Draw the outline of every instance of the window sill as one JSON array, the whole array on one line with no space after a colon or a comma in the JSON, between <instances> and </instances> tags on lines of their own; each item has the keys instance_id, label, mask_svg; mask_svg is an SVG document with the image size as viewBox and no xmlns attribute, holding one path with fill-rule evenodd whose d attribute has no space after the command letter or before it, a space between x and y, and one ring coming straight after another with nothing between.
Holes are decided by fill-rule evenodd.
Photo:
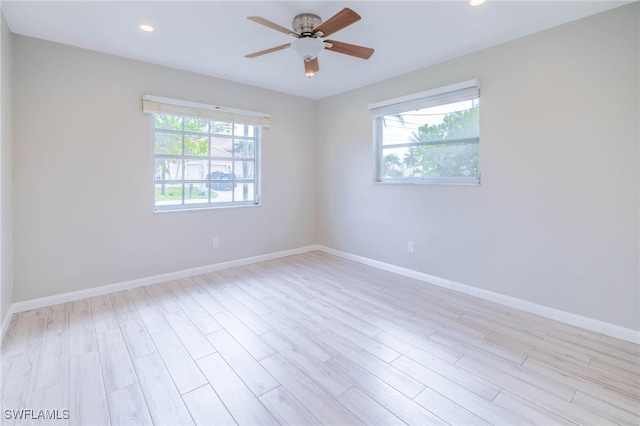
<instances>
[{"instance_id":1,"label":"window sill","mask_svg":"<svg viewBox=\"0 0 640 426\"><path fill-rule=\"evenodd\" d=\"M395 180L374 181L374 184L383 185L425 185L448 186L481 186L480 180L475 178L469 179L417 179Z\"/></svg>"},{"instance_id":2,"label":"window sill","mask_svg":"<svg viewBox=\"0 0 640 426\"><path fill-rule=\"evenodd\" d=\"M260 207L262 203L250 204L226 205L217 206L213 206L193 207L192 206L176 208L174 207L166 207L168 208L161 207L159 208L155 206L151 213L169 213L184 212L205 211L225 209L242 208Z\"/></svg>"}]
</instances>

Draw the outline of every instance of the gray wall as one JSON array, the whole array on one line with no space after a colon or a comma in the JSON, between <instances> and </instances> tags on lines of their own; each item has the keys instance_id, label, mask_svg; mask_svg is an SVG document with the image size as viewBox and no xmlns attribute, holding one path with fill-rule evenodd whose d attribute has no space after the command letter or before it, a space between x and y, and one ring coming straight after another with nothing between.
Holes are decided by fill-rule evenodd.
<instances>
[{"instance_id":1,"label":"gray wall","mask_svg":"<svg viewBox=\"0 0 640 426\"><path fill-rule=\"evenodd\" d=\"M632 329L639 329L639 115L639 3L627 6L331 98L319 101L318 182L318 242L336 249ZM481 82L481 186L382 185L373 183L373 149L368 104L431 88L476 78ZM415 254L406 253L407 240L415 241Z\"/></svg>"},{"instance_id":2,"label":"gray wall","mask_svg":"<svg viewBox=\"0 0 640 426\"><path fill-rule=\"evenodd\" d=\"M8 312L13 296L13 223L12 200L13 188L12 184L13 158L12 122L13 116L12 106L13 98L13 37L3 15L0 14L0 195L0 277L1 281L0 290L0 324L4 320Z\"/></svg>"},{"instance_id":3,"label":"gray wall","mask_svg":"<svg viewBox=\"0 0 640 426\"><path fill-rule=\"evenodd\" d=\"M15 35L15 191L15 276L14 301L20 301L305 246L315 243L315 161L316 105L314 101L203 76ZM273 128L263 131L262 206L153 214L152 157L152 117L141 110L141 94L149 94L272 113ZM212 248L212 236L220 236L220 249Z\"/></svg>"}]
</instances>

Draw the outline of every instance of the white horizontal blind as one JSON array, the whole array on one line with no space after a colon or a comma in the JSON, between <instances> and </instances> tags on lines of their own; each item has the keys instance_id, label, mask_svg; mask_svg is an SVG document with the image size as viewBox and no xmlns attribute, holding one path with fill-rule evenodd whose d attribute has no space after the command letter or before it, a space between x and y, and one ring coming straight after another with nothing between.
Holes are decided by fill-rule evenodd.
<instances>
[{"instance_id":1,"label":"white horizontal blind","mask_svg":"<svg viewBox=\"0 0 640 426\"><path fill-rule=\"evenodd\" d=\"M479 84L477 80L472 80L464 82L450 85L405 96L375 103L368 105L372 118L381 117L386 115L397 114L409 111L413 111L438 105L474 99L479 97Z\"/></svg>"},{"instance_id":2,"label":"white horizontal blind","mask_svg":"<svg viewBox=\"0 0 640 426\"><path fill-rule=\"evenodd\" d=\"M142 95L143 112L148 113L153 113L183 115L195 117L201 117L223 121L255 125L265 128L271 127L271 115L267 113L257 112L187 101L149 95Z\"/></svg>"}]
</instances>

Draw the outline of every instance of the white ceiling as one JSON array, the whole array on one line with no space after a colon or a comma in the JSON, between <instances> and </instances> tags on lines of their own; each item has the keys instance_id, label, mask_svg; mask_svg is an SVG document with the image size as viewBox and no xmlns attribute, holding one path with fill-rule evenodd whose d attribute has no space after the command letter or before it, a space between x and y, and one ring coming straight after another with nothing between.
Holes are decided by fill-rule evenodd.
<instances>
[{"instance_id":1,"label":"white ceiling","mask_svg":"<svg viewBox=\"0 0 640 426\"><path fill-rule=\"evenodd\" d=\"M12 32L20 34L181 69L315 99L343 92L504 42L629 3L625 1L488 1L480 7L470 7L467 1L267 1L31 1L2 0L2 8ZM246 16L259 15L289 29L294 15L304 12L316 13L326 20L344 7L350 7L362 16L362 20L331 36L332 39L375 48L375 54L367 61L327 51L319 54L320 70L311 80L305 77L302 61L289 49L252 59L243 58L246 54L291 42L293 38L247 20ZM155 28L154 33L144 33L137 28L139 22L151 23Z\"/></svg>"}]
</instances>

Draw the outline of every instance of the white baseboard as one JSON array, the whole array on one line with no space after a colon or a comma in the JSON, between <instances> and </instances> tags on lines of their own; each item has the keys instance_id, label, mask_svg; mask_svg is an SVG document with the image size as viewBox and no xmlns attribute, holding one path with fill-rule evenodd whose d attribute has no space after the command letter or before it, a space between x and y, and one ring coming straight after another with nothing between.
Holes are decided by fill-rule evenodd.
<instances>
[{"instance_id":1,"label":"white baseboard","mask_svg":"<svg viewBox=\"0 0 640 426\"><path fill-rule=\"evenodd\" d=\"M10 305L8 311L2 320L2 322L0 330L0 344L1 344L4 338L6 332L8 328L14 313L13 305Z\"/></svg>"},{"instance_id":2,"label":"white baseboard","mask_svg":"<svg viewBox=\"0 0 640 426\"><path fill-rule=\"evenodd\" d=\"M592 331L610 336L636 344L640 344L640 331L634 330L545 306L475 287L412 270L326 247L320 246L317 250L342 258L415 279L490 301L498 303L527 312Z\"/></svg>"},{"instance_id":3,"label":"white baseboard","mask_svg":"<svg viewBox=\"0 0 640 426\"><path fill-rule=\"evenodd\" d=\"M277 252L184 270L138 279L82 290L25 301L12 303L7 313L3 319L0 331L0 343L4 337L10 323L13 314L25 311L110 293L216 271L304 253L316 250L349 260L429 283L535 314L551 319L624 340L636 344L640 344L640 332L612 324L578 315L508 296L453 281L393 265L319 245L312 245L304 247Z\"/></svg>"},{"instance_id":4,"label":"white baseboard","mask_svg":"<svg viewBox=\"0 0 640 426\"><path fill-rule=\"evenodd\" d=\"M115 292L178 279L231 268L260 262L294 255L316 250L320 250L320 246L313 245L304 247L266 254L199 267L168 273L122 282L50 296L12 303L2 322L1 336L0 343L5 335L13 314L30 310L83 299L89 297L98 296Z\"/></svg>"}]
</instances>

